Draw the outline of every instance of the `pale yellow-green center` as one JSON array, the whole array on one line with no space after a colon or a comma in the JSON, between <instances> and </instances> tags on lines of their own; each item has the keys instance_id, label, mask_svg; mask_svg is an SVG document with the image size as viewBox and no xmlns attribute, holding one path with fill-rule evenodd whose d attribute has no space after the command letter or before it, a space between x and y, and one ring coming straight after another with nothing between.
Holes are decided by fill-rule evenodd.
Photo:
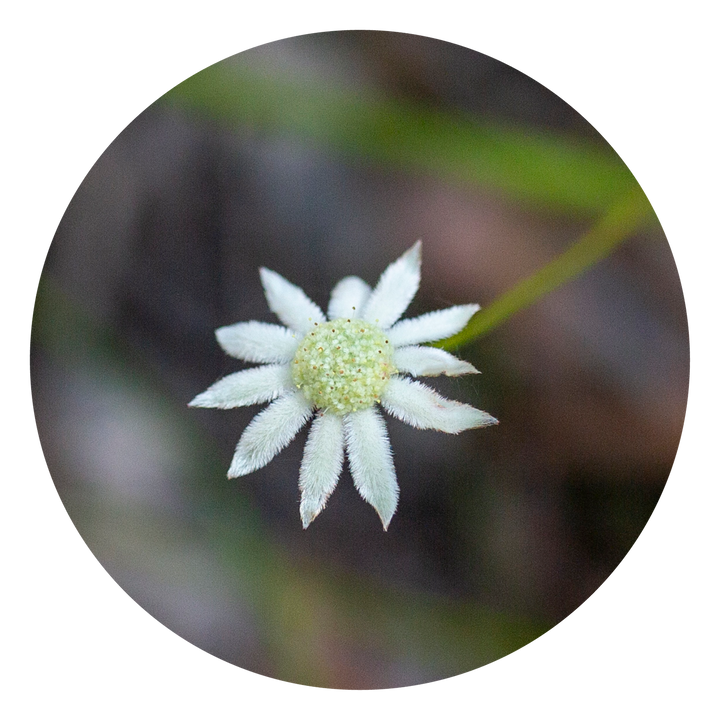
<instances>
[{"instance_id":1,"label":"pale yellow-green center","mask_svg":"<svg viewBox=\"0 0 720 720\"><path fill-rule=\"evenodd\" d=\"M386 335L374 324L363 320L349 319L338 319L317 325L301 341L292 364L292 374L295 384L313 404L322 409L341 415L370 407L379 400L384 389L391 376L397 372L392 363L393 350Z\"/></svg>"}]
</instances>

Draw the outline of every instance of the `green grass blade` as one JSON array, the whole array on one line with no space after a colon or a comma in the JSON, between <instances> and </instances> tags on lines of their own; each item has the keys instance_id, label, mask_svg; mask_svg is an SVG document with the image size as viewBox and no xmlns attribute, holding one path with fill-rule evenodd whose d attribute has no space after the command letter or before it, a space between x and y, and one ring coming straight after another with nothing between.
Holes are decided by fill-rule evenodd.
<instances>
[{"instance_id":1,"label":"green grass blade","mask_svg":"<svg viewBox=\"0 0 720 720\"><path fill-rule=\"evenodd\" d=\"M292 136L344 156L347 162L369 162L413 173L429 174L451 182L481 186L501 192L508 197L544 211L597 216L638 184L626 166L608 145L523 126L480 119L471 115L437 110L423 105L340 88L251 71L246 63L228 61L211 66L172 89L159 101L234 127L245 126L257 131Z\"/></svg>"}]
</instances>

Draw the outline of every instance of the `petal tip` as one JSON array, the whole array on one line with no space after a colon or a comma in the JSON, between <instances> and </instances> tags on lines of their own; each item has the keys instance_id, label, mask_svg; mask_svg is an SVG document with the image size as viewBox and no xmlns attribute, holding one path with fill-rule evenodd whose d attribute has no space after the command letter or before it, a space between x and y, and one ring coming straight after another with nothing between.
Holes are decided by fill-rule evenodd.
<instances>
[{"instance_id":1,"label":"petal tip","mask_svg":"<svg viewBox=\"0 0 720 720\"><path fill-rule=\"evenodd\" d=\"M392 500L388 503L376 503L378 502L371 503L380 518L384 531L387 531L390 524L397 510L399 497L397 491L393 495Z\"/></svg>"},{"instance_id":2,"label":"petal tip","mask_svg":"<svg viewBox=\"0 0 720 720\"><path fill-rule=\"evenodd\" d=\"M228 472L227 475L228 480L236 479L244 476L249 473L236 469L235 470L231 468Z\"/></svg>"},{"instance_id":3,"label":"petal tip","mask_svg":"<svg viewBox=\"0 0 720 720\"><path fill-rule=\"evenodd\" d=\"M418 266L420 266L422 258L422 240L419 239L415 244L404 253L405 258L412 262Z\"/></svg>"},{"instance_id":4,"label":"petal tip","mask_svg":"<svg viewBox=\"0 0 720 720\"><path fill-rule=\"evenodd\" d=\"M308 507L301 501L300 511L300 515L303 529L307 529L310 525L318 516L323 508L318 509L314 510Z\"/></svg>"},{"instance_id":5,"label":"petal tip","mask_svg":"<svg viewBox=\"0 0 720 720\"><path fill-rule=\"evenodd\" d=\"M222 326L224 327L217 328L214 332L215 338L219 345L223 346L223 338L227 336L228 332L228 326Z\"/></svg>"},{"instance_id":6,"label":"petal tip","mask_svg":"<svg viewBox=\"0 0 720 720\"><path fill-rule=\"evenodd\" d=\"M263 266L259 267L259 273L262 286L267 291L269 282L270 284L275 277L281 277L278 273Z\"/></svg>"},{"instance_id":7,"label":"petal tip","mask_svg":"<svg viewBox=\"0 0 720 720\"><path fill-rule=\"evenodd\" d=\"M455 377L463 375L474 374L480 374L480 371L475 368L471 363L458 359L458 363L456 367L451 370L447 370L446 374L451 377Z\"/></svg>"},{"instance_id":8,"label":"petal tip","mask_svg":"<svg viewBox=\"0 0 720 720\"><path fill-rule=\"evenodd\" d=\"M301 511L301 518L303 529L307 530L311 524L317 517L320 513L318 512L311 514L303 514Z\"/></svg>"},{"instance_id":9,"label":"petal tip","mask_svg":"<svg viewBox=\"0 0 720 720\"><path fill-rule=\"evenodd\" d=\"M477 429L497 425L499 424L499 420L484 411L478 410L474 408L478 414L477 418L475 423L467 429Z\"/></svg>"},{"instance_id":10,"label":"petal tip","mask_svg":"<svg viewBox=\"0 0 720 720\"><path fill-rule=\"evenodd\" d=\"M235 479L249 474L253 472L254 468L250 467L241 459L234 459L228 471L227 475L228 479Z\"/></svg>"},{"instance_id":11,"label":"petal tip","mask_svg":"<svg viewBox=\"0 0 720 720\"><path fill-rule=\"evenodd\" d=\"M274 275L273 271L272 271L262 265L259 269L259 273L261 284L266 293L268 289L268 284L271 280L272 276Z\"/></svg>"}]
</instances>

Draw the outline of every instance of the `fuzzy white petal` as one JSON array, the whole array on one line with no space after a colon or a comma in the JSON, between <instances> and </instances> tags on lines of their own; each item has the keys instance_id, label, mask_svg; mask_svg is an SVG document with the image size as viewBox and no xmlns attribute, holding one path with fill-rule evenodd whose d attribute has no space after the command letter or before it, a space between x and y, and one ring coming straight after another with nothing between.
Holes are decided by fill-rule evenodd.
<instances>
[{"instance_id":1,"label":"fuzzy white petal","mask_svg":"<svg viewBox=\"0 0 720 720\"><path fill-rule=\"evenodd\" d=\"M453 307L428 313L417 317L400 321L387 331L387 335L394 347L399 347L440 340L449 337L463 329L471 317L480 309L479 305L473 304L453 306Z\"/></svg>"},{"instance_id":2,"label":"fuzzy white petal","mask_svg":"<svg viewBox=\"0 0 720 720\"><path fill-rule=\"evenodd\" d=\"M263 267L260 271L261 282L270 308L286 326L303 334L309 331L314 324L326 322L325 315L317 305L309 299L302 289L288 281L277 273Z\"/></svg>"},{"instance_id":3,"label":"fuzzy white petal","mask_svg":"<svg viewBox=\"0 0 720 720\"><path fill-rule=\"evenodd\" d=\"M317 416L313 422L304 451L300 472L300 484L301 496L300 511L303 527L306 528L324 508L329 497L335 489L342 467L344 456L344 435L342 417L331 413L324 413Z\"/></svg>"},{"instance_id":4,"label":"fuzzy white petal","mask_svg":"<svg viewBox=\"0 0 720 720\"><path fill-rule=\"evenodd\" d=\"M348 414L344 418L347 452L354 483L362 497L377 510L385 530L396 510L399 493L390 445L384 420L373 406L367 409Z\"/></svg>"},{"instance_id":5,"label":"fuzzy white petal","mask_svg":"<svg viewBox=\"0 0 720 720\"><path fill-rule=\"evenodd\" d=\"M351 318L359 317L362 309L371 293L371 288L361 279L355 276L349 276L339 281L332 291L328 309L328 317L332 320L339 318Z\"/></svg>"},{"instance_id":6,"label":"fuzzy white petal","mask_svg":"<svg viewBox=\"0 0 720 720\"><path fill-rule=\"evenodd\" d=\"M229 478L239 477L251 473L269 463L275 455L285 448L311 416L314 411L302 392L295 392L277 399L253 419L244 432L237 446L228 474Z\"/></svg>"},{"instance_id":7,"label":"fuzzy white petal","mask_svg":"<svg viewBox=\"0 0 720 720\"><path fill-rule=\"evenodd\" d=\"M383 329L388 328L396 322L405 311L417 292L420 281L421 249L421 242L419 241L384 271L368 300L362 312L362 318L370 322L378 322L379 327Z\"/></svg>"},{"instance_id":8,"label":"fuzzy white petal","mask_svg":"<svg viewBox=\"0 0 720 720\"><path fill-rule=\"evenodd\" d=\"M381 401L383 406L389 413L405 423L420 429L430 428L449 433L456 434L468 429L497 424L497 420L488 414L471 406L444 398L430 388L420 383L404 378L393 377L388 383Z\"/></svg>"},{"instance_id":9,"label":"fuzzy white petal","mask_svg":"<svg viewBox=\"0 0 720 720\"><path fill-rule=\"evenodd\" d=\"M394 352L393 363L399 371L408 373L414 376L436 376L442 374L450 376L457 376L465 374L476 374L480 372L471 364L457 358L449 353L438 348L412 345L399 348Z\"/></svg>"},{"instance_id":10,"label":"fuzzy white petal","mask_svg":"<svg viewBox=\"0 0 720 720\"><path fill-rule=\"evenodd\" d=\"M245 370L234 373L223 378L192 400L189 405L193 407L228 409L251 405L265 402L275 399L285 392L294 388L289 365L279 365L275 364Z\"/></svg>"},{"instance_id":11,"label":"fuzzy white petal","mask_svg":"<svg viewBox=\"0 0 720 720\"><path fill-rule=\"evenodd\" d=\"M248 362L265 363L290 362L294 356L300 339L293 331L283 326L253 321L249 321L222 327L216 330L216 337L219 344L228 355Z\"/></svg>"}]
</instances>

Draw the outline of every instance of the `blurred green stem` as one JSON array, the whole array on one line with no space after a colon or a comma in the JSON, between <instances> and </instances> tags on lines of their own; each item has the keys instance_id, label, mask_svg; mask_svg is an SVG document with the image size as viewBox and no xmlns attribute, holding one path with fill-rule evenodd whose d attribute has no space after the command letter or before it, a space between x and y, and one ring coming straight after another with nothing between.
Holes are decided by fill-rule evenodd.
<instances>
[{"instance_id":1,"label":"blurred green stem","mask_svg":"<svg viewBox=\"0 0 720 720\"><path fill-rule=\"evenodd\" d=\"M653 210L641 189L637 187L612 206L600 221L567 250L529 277L521 281L483 310L476 313L465 328L454 336L434 344L445 349L456 348L483 335L517 312L532 304L549 292L575 278L610 253L653 216Z\"/></svg>"}]
</instances>

